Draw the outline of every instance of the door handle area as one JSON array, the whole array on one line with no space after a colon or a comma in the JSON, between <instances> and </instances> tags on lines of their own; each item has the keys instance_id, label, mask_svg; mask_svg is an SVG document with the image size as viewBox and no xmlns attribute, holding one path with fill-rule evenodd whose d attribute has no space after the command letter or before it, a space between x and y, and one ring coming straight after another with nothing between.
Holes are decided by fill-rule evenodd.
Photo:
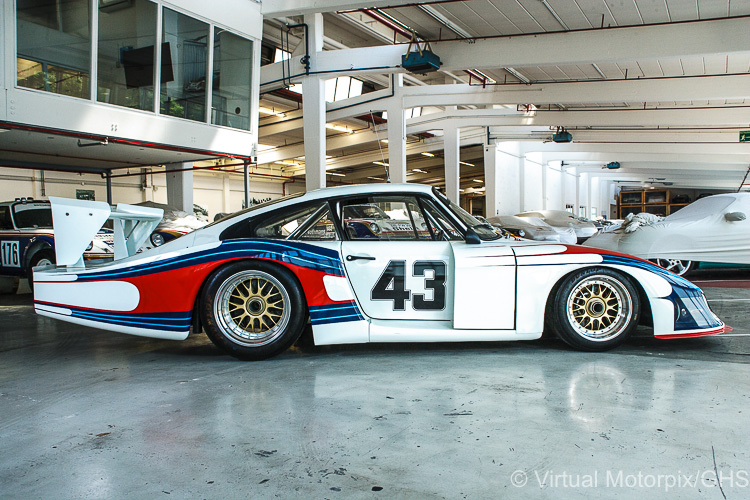
<instances>
[{"instance_id":1,"label":"door handle area","mask_svg":"<svg viewBox=\"0 0 750 500\"><path fill-rule=\"evenodd\" d=\"M376 258L371 256L355 255L347 255L346 258L347 261L362 260L372 260L372 261L376 260Z\"/></svg>"}]
</instances>

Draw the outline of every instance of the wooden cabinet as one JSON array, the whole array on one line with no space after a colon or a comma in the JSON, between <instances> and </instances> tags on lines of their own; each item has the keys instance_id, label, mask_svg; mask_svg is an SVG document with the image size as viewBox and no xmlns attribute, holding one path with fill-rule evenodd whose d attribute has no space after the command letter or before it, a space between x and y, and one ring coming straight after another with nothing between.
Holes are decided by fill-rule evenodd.
<instances>
[{"instance_id":1,"label":"wooden cabinet","mask_svg":"<svg viewBox=\"0 0 750 500\"><path fill-rule=\"evenodd\" d=\"M643 212L661 216L668 216L688 204L686 203L672 204L670 191L667 189L650 189L646 190L632 190L620 191L618 199L618 218L624 218L631 213L635 214Z\"/></svg>"}]
</instances>

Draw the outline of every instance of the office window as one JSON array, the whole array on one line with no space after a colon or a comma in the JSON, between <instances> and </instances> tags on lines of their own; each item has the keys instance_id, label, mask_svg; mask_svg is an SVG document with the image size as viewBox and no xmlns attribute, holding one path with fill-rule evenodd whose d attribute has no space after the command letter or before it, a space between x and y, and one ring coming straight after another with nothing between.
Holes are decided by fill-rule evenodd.
<instances>
[{"instance_id":1,"label":"office window","mask_svg":"<svg viewBox=\"0 0 750 500\"><path fill-rule=\"evenodd\" d=\"M252 45L251 41L216 27L214 36L212 111L211 123L241 129L248 130L250 123Z\"/></svg>"},{"instance_id":2,"label":"office window","mask_svg":"<svg viewBox=\"0 0 750 500\"><path fill-rule=\"evenodd\" d=\"M162 68L166 65L172 68L172 78L167 81L162 76L160 100L160 110L162 114L199 121L206 121L207 82L206 82L209 28L208 24L171 10L163 8L163 19L162 58L168 58L169 62L162 60Z\"/></svg>"},{"instance_id":3,"label":"office window","mask_svg":"<svg viewBox=\"0 0 750 500\"><path fill-rule=\"evenodd\" d=\"M97 79L97 101L137 109L153 111L154 106L155 53L157 5L147 0L135 0L118 4L116 9L99 6L98 74ZM172 80L169 53L163 55L165 62L163 68L162 81Z\"/></svg>"},{"instance_id":4,"label":"office window","mask_svg":"<svg viewBox=\"0 0 750 500\"><path fill-rule=\"evenodd\" d=\"M34 0L17 0L17 86L88 99L90 96L90 77L91 57L90 42L91 38L90 25L91 14L89 0L58 0L54 2Z\"/></svg>"}]
</instances>

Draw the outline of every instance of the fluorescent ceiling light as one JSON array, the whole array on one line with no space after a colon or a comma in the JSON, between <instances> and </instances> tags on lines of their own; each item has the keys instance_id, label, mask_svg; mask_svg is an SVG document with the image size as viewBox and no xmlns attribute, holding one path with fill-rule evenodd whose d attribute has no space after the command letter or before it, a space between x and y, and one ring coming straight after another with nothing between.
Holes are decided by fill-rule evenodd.
<instances>
[{"instance_id":1,"label":"fluorescent ceiling light","mask_svg":"<svg viewBox=\"0 0 750 500\"><path fill-rule=\"evenodd\" d=\"M334 172L327 172L328 175L343 177L347 174L343 174Z\"/></svg>"},{"instance_id":2,"label":"fluorescent ceiling light","mask_svg":"<svg viewBox=\"0 0 750 500\"><path fill-rule=\"evenodd\" d=\"M383 143L387 143L386 144L389 142L388 139L384 139L380 141Z\"/></svg>"},{"instance_id":3,"label":"fluorescent ceiling light","mask_svg":"<svg viewBox=\"0 0 750 500\"><path fill-rule=\"evenodd\" d=\"M503 69L507 72L521 81L522 83L526 83L526 84L530 83L530 79L523 75L515 69L511 67L504 67Z\"/></svg>"},{"instance_id":4,"label":"fluorescent ceiling light","mask_svg":"<svg viewBox=\"0 0 750 500\"><path fill-rule=\"evenodd\" d=\"M428 152L422 152L421 154L424 156L430 157L434 157L435 155L435 154Z\"/></svg>"},{"instance_id":5,"label":"fluorescent ceiling light","mask_svg":"<svg viewBox=\"0 0 750 500\"><path fill-rule=\"evenodd\" d=\"M326 128L333 130L349 133L353 133L353 130L349 129L348 127L331 124L327 123Z\"/></svg>"},{"instance_id":6,"label":"fluorescent ceiling light","mask_svg":"<svg viewBox=\"0 0 750 500\"><path fill-rule=\"evenodd\" d=\"M427 173L427 171L419 169L412 169L412 172L423 173Z\"/></svg>"},{"instance_id":7,"label":"fluorescent ceiling light","mask_svg":"<svg viewBox=\"0 0 750 500\"><path fill-rule=\"evenodd\" d=\"M379 165L382 166L387 167L390 165L387 163L376 161L374 161L373 164Z\"/></svg>"},{"instance_id":8,"label":"fluorescent ceiling light","mask_svg":"<svg viewBox=\"0 0 750 500\"><path fill-rule=\"evenodd\" d=\"M479 179L471 179L475 182L484 183L484 181Z\"/></svg>"},{"instance_id":9,"label":"fluorescent ceiling light","mask_svg":"<svg viewBox=\"0 0 750 500\"><path fill-rule=\"evenodd\" d=\"M468 166L473 167L476 165L469 163L461 161L459 161L459 164Z\"/></svg>"},{"instance_id":10,"label":"fluorescent ceiling light","mask_svg":"<svg viewBox=\"0 0 750 500\"><path fill-rule=\"evenodd\" d=\"M286 114L281 112L276 112L274 109L265 107L259 107L258 110L261 114L262 113L269 115L272 115L280 117L286 117Z\"/></svg>"},{"instance_id":11,"label":"fluorescent ceiling light","mask_svg":"<svg viewBox=\"0 0 750 500\"><path fill-rule=\"evenodd\" d=\"M366 177L369 179L381 181L383 180L383 178L375 177L374 177L368 176L370 177Z\"/></svg>"}]
</instances>

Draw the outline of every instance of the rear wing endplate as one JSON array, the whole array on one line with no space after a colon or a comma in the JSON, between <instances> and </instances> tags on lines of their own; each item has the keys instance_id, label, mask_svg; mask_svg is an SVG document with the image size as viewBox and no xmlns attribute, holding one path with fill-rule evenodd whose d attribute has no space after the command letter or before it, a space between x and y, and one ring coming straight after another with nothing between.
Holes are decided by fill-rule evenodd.
<instances>
[{"instance_id":1,"label":"rear wing endplate","mask_svg":"<svg viewBox=\"0 0 750 500\"><path fill-rule=\"evenodd\" d=\"M163 209L122 204L118 204L115 209L105 202L90 201L53 197L48 197L51 203L55 238L56 265L75 267L84 267L83 254L105 222L109 219L113 219L114 229L114 259L118 260L135 254L154 230L163 217Z\"/></svg>"}]
</instances>

